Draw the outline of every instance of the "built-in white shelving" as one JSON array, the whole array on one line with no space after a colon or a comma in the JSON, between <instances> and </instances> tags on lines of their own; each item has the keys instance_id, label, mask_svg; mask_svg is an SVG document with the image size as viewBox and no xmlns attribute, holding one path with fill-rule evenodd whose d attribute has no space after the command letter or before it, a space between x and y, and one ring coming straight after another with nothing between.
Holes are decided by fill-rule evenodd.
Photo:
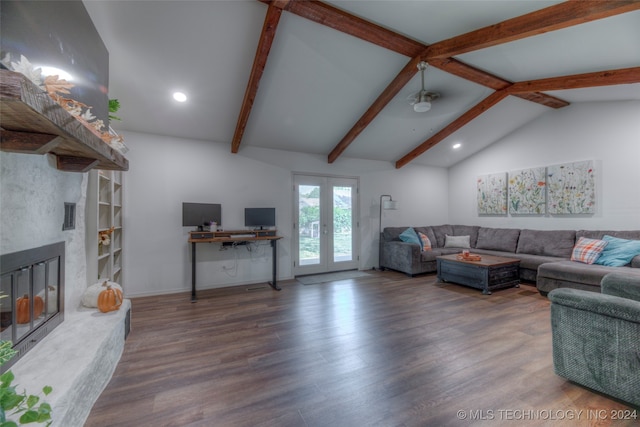
<instances>
[{"instance_id":1,"label":"built-in white shelving","mask_svg":"<svg viewBox=\"0 0 640 427\"><path fill-rule=\"evenodd\" d=\"M123 284L122 267L123 251L122 247L123 237L123 175L121 171L103 170L93 170L89 174L86 215L87 221L87 270L89 284L102 280L108 280ZM99 233L110 233L108 245L100 244Z\"/></svg>"}]
</instances>

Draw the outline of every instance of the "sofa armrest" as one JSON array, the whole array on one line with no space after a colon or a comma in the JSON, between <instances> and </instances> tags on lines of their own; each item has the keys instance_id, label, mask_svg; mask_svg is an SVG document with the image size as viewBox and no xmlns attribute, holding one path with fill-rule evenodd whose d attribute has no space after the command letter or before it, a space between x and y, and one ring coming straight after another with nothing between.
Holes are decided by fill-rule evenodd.
<instances>
[{"instance_id":1,"label":"sofa armrest","mask_svg":"<svg viewBox=\"0 0 640 427\"><path fill-rule=\"evenodd\" d=\"M382 243L381 250L381 267L388 268L404 272L408 274L413 274L420 262L421 247L417 244L399 241L388 241Z\"/></svg>"},{"instance_id":2,"label":"sofa armrest","mask_svg":"<svg viewBox=\"0 0 640 427\"><path fill-rule=\"evenodd\" d=\"M640 301L640 275L634 276L622 273L614 272L615 273L610 273L604 276L601 282L602 294L612 295L637 301Z\"/></svg>"},{"instance_id":3,"label":"sofa armrest","mask_svg":"<svg viewBox=\"0 0 640 427\"><path fill-rule=\"evenodd\" d=\"M640 302L615 296L567 288L558 288L551 291L548 296L552 303L550 308L554 370L556 374L582 385L606 394L635 406L640 406L640 342L637 338L640 333Z\"/></svg>"},{"instance_id":4,"label":"sofa armrest","mask_svg":"<svg viewBox=\"0 0 640 427\"><path fill-rule=\"evenodd\" d=\"M640 302L634 300L612 295L600 294L599 293L567 288L558 288L552 290L548 295L549 300L554 304L572 308L640 324Z\"/></svg>"}]
</instances>

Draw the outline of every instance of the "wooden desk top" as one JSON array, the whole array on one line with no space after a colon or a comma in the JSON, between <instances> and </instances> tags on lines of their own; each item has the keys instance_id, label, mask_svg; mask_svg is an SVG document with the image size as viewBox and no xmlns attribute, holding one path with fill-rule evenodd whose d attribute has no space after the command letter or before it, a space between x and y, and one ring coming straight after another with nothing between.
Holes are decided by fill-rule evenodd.
<instances>
[{"instance_id":1,"label":"wooden desk top","mask_svg":"<svg viewBox=\"0 0 640 427\"><path fill-rule=\"evenodd\" d=\"M255 241L265 241L278 240L282 238L282 236L274 235L267 235L277 232L274 230L231 230L229 231L217 231L213 232L201 231L190 232L189 243L213 243L236 242L244 241L248 242ZM193 238L192 235L203 236L201 237ZM248 234L253 234L255 236L247 237Z\"/></svg>"}]
</instances>

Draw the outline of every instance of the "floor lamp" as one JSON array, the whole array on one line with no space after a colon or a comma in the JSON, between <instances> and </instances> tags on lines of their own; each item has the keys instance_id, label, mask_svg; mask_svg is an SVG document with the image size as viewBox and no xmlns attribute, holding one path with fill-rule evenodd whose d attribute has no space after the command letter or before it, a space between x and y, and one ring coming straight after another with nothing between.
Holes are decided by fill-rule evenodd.
<instances>
[{"instance_id":1,"label":"floor lamp","mask_svg":"<svg viewBox=\"0 0 640 427\"><path fill-rule=\"evenodd\" d=\"M381 195L380 198L379 226L380 227L379 244L379 259L378 266L379 270L383 270L382 269L380 261L381 259L382 243L382 210L397 210L397 201L393 200L391 195ZM384 198L388 198L388 200L383 200Z\"/></svg>"}]
</instances>

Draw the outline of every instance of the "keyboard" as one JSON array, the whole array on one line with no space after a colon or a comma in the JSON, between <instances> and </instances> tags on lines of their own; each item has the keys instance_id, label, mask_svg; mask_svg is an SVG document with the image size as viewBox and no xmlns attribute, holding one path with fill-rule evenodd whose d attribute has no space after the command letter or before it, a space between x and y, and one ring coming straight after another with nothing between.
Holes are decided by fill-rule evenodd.
<instances>
[{"instance_id":1,"label":"keyboard","mask_svg":"<svg viewBox=\"0 0 640 427\"><path fill-rule=\"evenodd\" d=\"M255 234L234 234L229 237L233 238L251 238L256 237Z\"/></svg>"}]
</instances>

